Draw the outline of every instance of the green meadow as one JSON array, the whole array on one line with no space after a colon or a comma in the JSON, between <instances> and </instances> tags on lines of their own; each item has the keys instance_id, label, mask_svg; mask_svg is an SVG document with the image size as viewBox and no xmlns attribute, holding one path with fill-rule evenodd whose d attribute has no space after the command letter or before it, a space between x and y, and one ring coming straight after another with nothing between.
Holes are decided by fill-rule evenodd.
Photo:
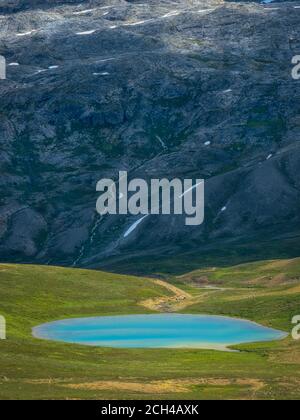
<instances>
[{"instance_id":1,"label":"green meadow","mask_svg":"<svg viewBox=\"0 0 300 420\"><path fill-rule=\"evenodd\" d=\"M236 346L237 352L224 352L189 349L174 349L140 350L99 348L46 341L33 338L31 332L32 328L42 323L61 319L105 315L152 313L160 311L223 315L249 319L291 333L293 326L291 322L293 316L300 314L300 259L260 262L225 268L211 267L167 278L167 283L153 279L85 270L52 267L4 264L0 265L0 314L7 319L7 340L0 340L0 399L215 399L300 399L300 342L289 337L283 341ZM181 290L184 294L184 299L178 299Z\"/></svg>"}]
</instances>

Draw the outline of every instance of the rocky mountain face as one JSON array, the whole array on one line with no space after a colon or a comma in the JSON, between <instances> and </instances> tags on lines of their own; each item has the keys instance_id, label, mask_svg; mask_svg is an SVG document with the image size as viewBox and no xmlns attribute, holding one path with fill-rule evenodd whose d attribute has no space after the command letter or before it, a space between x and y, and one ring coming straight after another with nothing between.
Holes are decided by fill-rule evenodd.
<instances>
[{"instance_id":1,"label":"rocky mountain face","mask_svg":"<svg viewBox=\"0 0 300 420\"><path fill-rule=\"evenodd\" d=\"M0 52L7 60L7 80L0 80L0 260L99 267L134 258L149 260L192 253L199 259L214 250L247 249L247 244L254 244L262 252L269 248L274 259L284 249L285 254L300 255L300 88L300 82L291 78L292 57L300 53L300 9L295 2L266 5L255 3L224 2L220 0L151 0L146 2L118 0L70 1L7 0L0 3ZM128 230L141 216L99 216L95 210L97 197L96 184L101 177L117 179L119 170L127 170L132 178L204 178L206 182L206 212L204 225L186 227L182 216L149 216L127 235Z\"/></svg>"},{"instance_id":2,"label":"rocky mountain face","mask_svg":"<svg viewBox=\"0 0 300 420\"><path fill-rule=\"evenodd\" d=\"M1 0L0 9L0 13L9 13L28 10L33 10L37 8L42 9L40 8L46 9L54 6L61 5L74 5L83 4L82 0Z\"/></svg>"}]
</instances>

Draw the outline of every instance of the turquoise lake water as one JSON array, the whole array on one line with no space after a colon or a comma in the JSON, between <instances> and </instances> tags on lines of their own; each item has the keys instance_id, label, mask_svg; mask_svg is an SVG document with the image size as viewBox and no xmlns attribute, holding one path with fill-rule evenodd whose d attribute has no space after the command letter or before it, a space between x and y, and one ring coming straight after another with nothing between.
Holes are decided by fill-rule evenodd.
<instances>
[{"instance_id":1,"label":"turquoise lake water","mask_svg":"<svg viewBox=\"0 0 300 420\"><path fill-rule=\"evenodd\" d=\"M171 314L162 314L158 315L138 315L71 319L63 320L45 324L33 329L33 335L38 338L94 346L121 348L205 348L225 350L227 346L237 344L255 342L279 340L287 336L284 332L264 327L249 321L218 316Z\"/></svg>"}]
</instances>

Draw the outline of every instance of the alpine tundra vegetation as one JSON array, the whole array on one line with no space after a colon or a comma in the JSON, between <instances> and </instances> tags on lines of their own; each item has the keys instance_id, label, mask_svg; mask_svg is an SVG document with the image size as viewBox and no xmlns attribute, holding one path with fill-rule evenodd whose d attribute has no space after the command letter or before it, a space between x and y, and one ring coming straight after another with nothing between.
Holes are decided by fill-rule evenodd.
<instances>
[{"instance_id":1,"label":"alpine tundra vegetation","mask_svg":"<svg viewBox=\"0 0 300 420\"><path fill-rule=\"evenodd\" d=\"M234 399L289 400L300 399L300 144L299 35L300 1L157 0L0 0L0 399L177 400ZM113 348L43 339L34 334L39 326L64 320L135 315L168 318L224 317L280 333L277 341L241 342L221 348ZM151 186L151 180L199 180L177 195L183 200L198 190L202 199L205 180L205 206L194 213L201 222L194 224L186 223L186 214L152 212L99 212L99 180L109 180L119 194L114 196L127 204L126 191L120 190L119 173L127 173L129 183L138 179ZM112 404L106 406L108 411L120 410Z\"/></svg>"},{"instance_id":2,"label":"alpine tundra vegetation","mask_svg":"<svg viewBox=\"0 0 300 420\"><path fill-rule=\"evenodd\" d=\"M0 269L0 293L1 311L7 322L7 340L0 340L0 399L7 399L187 399L300 399L300 341L291 337L293 316L300 313L300 259L267 261L224 268L220 267L209 267L179 276L170 276L166 281L147 278L119 275L87 270L38 266L1 264ZM173 313L222 315L254 321L265 326L284 331L289 335L283 340L233 346L234 352L192 349L117 349L85 346L37 339L32 336L32 329L41 324L61 319L136 314L155 314L164 312Z\"/></svg>"}]
</instances>

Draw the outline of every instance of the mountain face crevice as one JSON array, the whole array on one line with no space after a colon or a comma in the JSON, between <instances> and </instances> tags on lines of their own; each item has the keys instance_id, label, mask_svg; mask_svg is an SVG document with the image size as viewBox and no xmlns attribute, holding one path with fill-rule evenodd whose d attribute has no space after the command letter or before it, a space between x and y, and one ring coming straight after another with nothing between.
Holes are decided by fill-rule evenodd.
<instances>
[{"instance_id":1,"label":"mountain face crevice","mask_svg":"<svg viewBox=\"0 0 300 420\"><path fill-rule=\"evenodd\" d=\"M270 257L299 254L300 208L299 191L300 147L299 143L300 121L299 81L292 79L292 57L300 54L299 11L296 2L280 2L276 5L242 2L224 2L220 0L134 1L15 1L2 1L0 9L0 54L7 60L7 79L0 82L0 260L98 267L115 261L178 256L190 251L199 258L216 250L255 244L258 250L270 249ZM204 225L193 227L184 225L185 216L149 216L129 235L123 235L138 219L131 216L98 216L95 209L97 199L96 184L102 178L117 178L120 170L127 170L132 178L204 178L206 182L206 212Z\"/></svg>"}]
</instances>

